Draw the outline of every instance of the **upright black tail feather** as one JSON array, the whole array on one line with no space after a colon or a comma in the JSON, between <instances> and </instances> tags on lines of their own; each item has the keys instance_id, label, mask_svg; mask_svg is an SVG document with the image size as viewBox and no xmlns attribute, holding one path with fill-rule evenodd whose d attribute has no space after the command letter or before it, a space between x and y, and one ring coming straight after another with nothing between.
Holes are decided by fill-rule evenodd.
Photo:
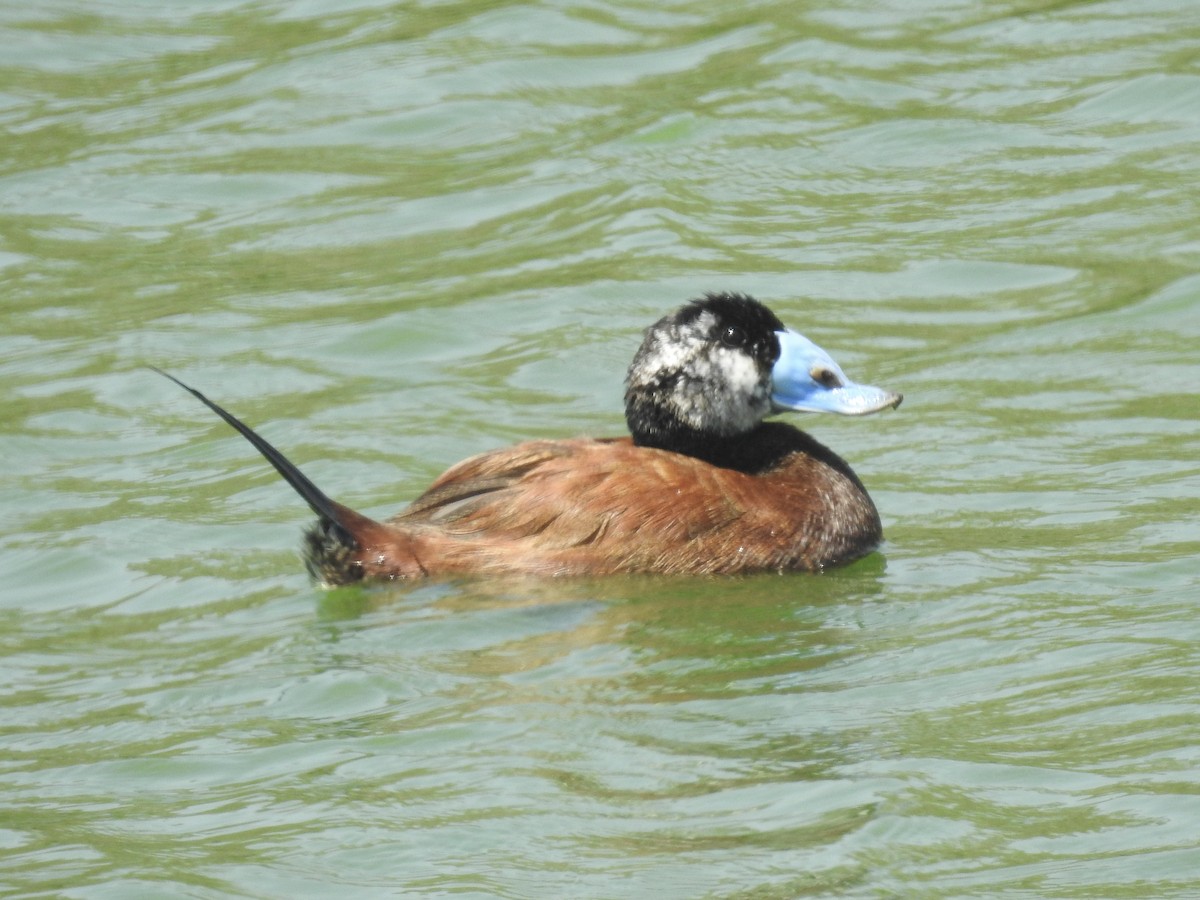
<instances>
[{"instance_id":1,"label":"upright black tail feather","mask_svg":"<svg viewBox=\"0 0 1200 900\"><path fill-rule=\"evenodd\" d=\"M163 370L150 366L152 370L172 381L197 398L252 444L306 502L321 520L321 531L350 548L357 547L357 542L342 520L341 512L344 508L330 499L288 459L282 453L243 422L198 391Z\"/></svg>"}]
</instances>

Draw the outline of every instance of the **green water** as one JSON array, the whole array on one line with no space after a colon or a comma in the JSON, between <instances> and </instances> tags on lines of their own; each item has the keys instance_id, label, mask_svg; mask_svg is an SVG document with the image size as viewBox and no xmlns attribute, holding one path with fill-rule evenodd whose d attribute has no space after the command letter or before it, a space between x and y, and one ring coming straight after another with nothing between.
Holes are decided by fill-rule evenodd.
<instances>
[{"instance_id":1,"label":"green water","mask_svg":"<svg viewBox=\"0 0 1200 900\"><path fill-rule=\"evenodd\" d=\"M1200 896L1200 405L1200 19L1191 0L1087 2L436 3L0 3L0 573L0 895L78 897L943 897L1180 898ZM295 552L307 511L242 440L145 365L168 367L258 426L332 495L369 513L390 514L463 455L528 437L620 433L622 374L645 324L708 289L748 290L834 354L851 376L905 392L900 411L862 420L805 419L805 426L852 462L879 505L889 540L881 553L825 577L460 583L326 593L309 584Z\"/></svg>"}]
</instances>

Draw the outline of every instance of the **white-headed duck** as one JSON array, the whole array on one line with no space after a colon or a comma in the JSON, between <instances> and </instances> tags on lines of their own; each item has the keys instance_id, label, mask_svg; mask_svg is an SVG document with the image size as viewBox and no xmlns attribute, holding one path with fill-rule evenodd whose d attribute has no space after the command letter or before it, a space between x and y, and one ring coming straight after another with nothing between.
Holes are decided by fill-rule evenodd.
<instances>
[{"instance_id":1,"label":"white-headed duck","mask_svg":"<svg viewBox=\"0 0 1200 900\"><path fill-rule=\"evenodd\" d=\"M849 381L828 353L784 324L760 302L742 294L714 293L687 304L649 327L627 373L625 402L630 438L535 440L474 456L450 468L404 511L385 521L375 521L331 500L265 439L204 395L164 372L250 441L319 516L303 541L307 566L316 579L328 584L465 575L601 575L619 573L697 574L814 571L851 561L873 551L883 536L878 512L857 476L841 458L792 424L763 421L774 412L791 411L861 415L899 406L902 395Z\"/></svg>"}]
</instances>

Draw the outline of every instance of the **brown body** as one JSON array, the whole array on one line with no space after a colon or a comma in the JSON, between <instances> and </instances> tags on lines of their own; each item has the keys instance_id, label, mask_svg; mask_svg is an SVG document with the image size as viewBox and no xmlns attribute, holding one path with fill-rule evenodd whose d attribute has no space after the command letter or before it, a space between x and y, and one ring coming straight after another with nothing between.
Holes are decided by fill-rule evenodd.
<instances>
[{"instance_id":1,"label":"brown body","mask_svg":"<svg viewBox=\"0 0 1200 900\"><path fill-rule=\"evenodd\" d=\"M470 458L452 467L403 513L385 522L375 522L339 505L337 535L320 522L307 536L306 553L310 570L324 583L339 584L364 579L422 578L463 574L598 575L621 573L722 574L768 571L815 571L870 553L882 537L879 517L870 498L845 462L805 433L783 423L768 423L740 440L739 467L722 467L685 454L634 445L629 439L533 441Z\"/></svg>"}]
</instances>

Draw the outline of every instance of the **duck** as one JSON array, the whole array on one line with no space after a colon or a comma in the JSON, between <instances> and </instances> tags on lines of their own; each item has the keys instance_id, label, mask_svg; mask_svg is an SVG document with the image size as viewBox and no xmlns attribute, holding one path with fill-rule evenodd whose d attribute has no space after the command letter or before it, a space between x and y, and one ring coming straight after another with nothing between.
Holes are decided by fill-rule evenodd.
<instances>
[{"instance_id":1,"label":"duck","mask_svg":"<svg viewBox=\"0 0 1200 900\"><path fill-rule=\"evenodd\" d=\"M629 436L530 440L470 457L448 469L398 515L378 521L331 499L265 438L201 392L161 369L154 370L189 392L253 445L318 516L303 536L305 566L317 582L332 587L357 583L483 576L729 575L823 571L875 552L883 538L880 514L857 475L842 458L791 423L767 419L781 412L865 415L900 406L903 394L851 381L826 350L787 326L763 303L743 293L713 292L688 302L648 327L626 375L624 401Z\"/></svg>"}]
</instances>

